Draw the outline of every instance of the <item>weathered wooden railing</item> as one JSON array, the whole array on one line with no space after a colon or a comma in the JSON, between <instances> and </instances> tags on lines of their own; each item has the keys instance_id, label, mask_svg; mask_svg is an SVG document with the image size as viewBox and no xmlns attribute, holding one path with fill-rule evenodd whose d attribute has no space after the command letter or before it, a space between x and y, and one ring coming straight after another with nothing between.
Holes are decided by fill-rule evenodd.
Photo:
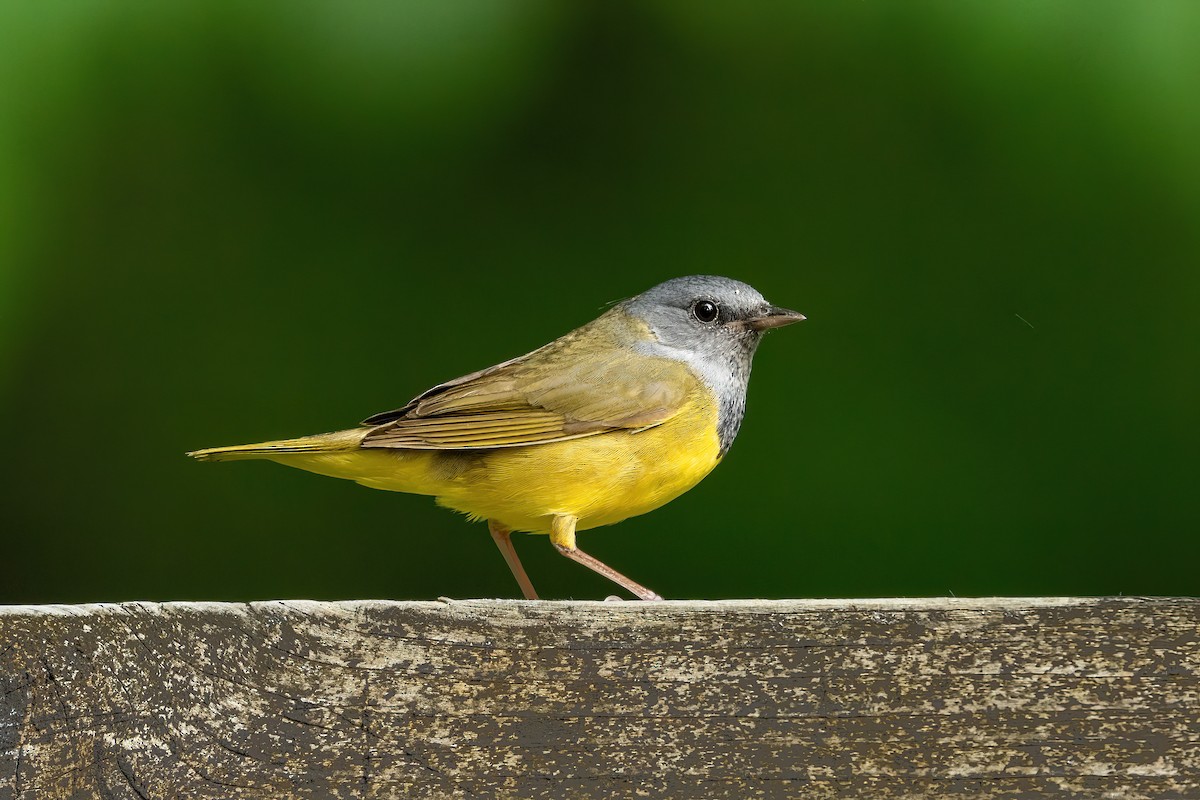
<instances>
[{"instance_id":1,"label":"weathered wooden railing","mask_svg":"<svg viewBox=\"0 0 1200 800\"><path fill-rule=\"evenodd\" d=\"M1200 600L1034 598L703 602L526 602L520 601L191 603L0 607L0 798L502 798L1058 798L1200 798Z\"/></svg>"}]
</instances>

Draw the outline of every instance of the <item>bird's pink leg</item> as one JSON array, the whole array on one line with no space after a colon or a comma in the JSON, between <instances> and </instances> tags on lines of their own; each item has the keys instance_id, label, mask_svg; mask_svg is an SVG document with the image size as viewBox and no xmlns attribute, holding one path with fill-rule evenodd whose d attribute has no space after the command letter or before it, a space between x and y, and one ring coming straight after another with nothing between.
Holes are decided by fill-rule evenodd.
<instances>
[{"instance_id":1,"label":"bird's pink leg","mask_svg":"<svg viewBox=\"0 0 1200 800\"><path fill-rule=\"evenodd\" d=\"M551 542L561 554L585 566L624 588L642 600L662 600L662 597L653 591L631 580L592 556L580 550L576 545L575 528L578 519L572 516L560 515L553 518L550 533Z\"/></svg>"},{"instance_id":2,"label":"bird's pink leg","mask_svg":"<svg viewBox=\"0 0 1200 800\"><path fill-rule=\"evenodd\" d=\"M511 531L500 523L493 520L488 520L488 527L492 537L517 581L526 599L531 600L537 600L538 596L519 559L511 539Z\"/></svg>"}]
</instances>

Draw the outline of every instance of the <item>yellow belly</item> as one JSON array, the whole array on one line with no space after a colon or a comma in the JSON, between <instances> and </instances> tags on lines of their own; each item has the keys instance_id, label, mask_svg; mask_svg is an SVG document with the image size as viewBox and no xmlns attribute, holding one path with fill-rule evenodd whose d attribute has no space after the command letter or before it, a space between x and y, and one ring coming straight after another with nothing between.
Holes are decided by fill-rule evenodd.
<instances>
[{"instance_id":1,"label":"yellow belly","mask_svg":"<svg viewBox=\"0 0 1200 800\"><path fill-rule=\"evenodd\" d=\"M664 424L638 433L619 431L550 444L477 451L458 451L358 449L327 453L280 455L276 461L331 476L348 478L373 488L436 496L438 503L476 518L496 520L517 531L548 533L551 519L558 514L576 516L579 530L610 524L656 509L696 485L720 461L715 409L709 403L691 403Z\"/></svg>"}]
</instances>

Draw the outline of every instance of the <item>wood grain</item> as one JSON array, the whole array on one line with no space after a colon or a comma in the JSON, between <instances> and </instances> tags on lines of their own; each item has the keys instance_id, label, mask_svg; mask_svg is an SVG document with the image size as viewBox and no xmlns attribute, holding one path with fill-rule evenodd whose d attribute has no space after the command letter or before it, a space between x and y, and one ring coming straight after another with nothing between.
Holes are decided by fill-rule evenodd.
<instances>
[{"instance_id":1,"label":"wood grain","mask_svg":"<svg viewBox=\"0 0 1200 800\"><path fill-rule=\"evenodd\" d=\"M1200 798L1200 601L1193 599L974 599L611 603L522 601L177 603L0 608L0 798L551 798L1120 798Z\"/></svg>"}]
</instances>

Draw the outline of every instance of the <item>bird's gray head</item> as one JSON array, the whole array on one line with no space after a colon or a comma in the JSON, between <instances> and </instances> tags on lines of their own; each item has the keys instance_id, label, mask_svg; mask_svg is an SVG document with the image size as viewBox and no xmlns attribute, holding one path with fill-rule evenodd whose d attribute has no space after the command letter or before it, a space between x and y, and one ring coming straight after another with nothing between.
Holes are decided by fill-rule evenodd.
<instances>
[{"instance_id":1,"label":"bird's gray head","mask_svg":"<svg viewBox=\"0 0 1200 800\"><path fill-rule=\"evenodd\" d=\"M771 305L754 287L725 277L696 275L672 279L623 302L619 307L646 324L654 338L638 346L648 353L686 362L720 399L719 428L722 453L728 448L737 432L744 412L746 389L754 353L765 331L805 319L800 313Z\"/></svg>"}]
</instances>

